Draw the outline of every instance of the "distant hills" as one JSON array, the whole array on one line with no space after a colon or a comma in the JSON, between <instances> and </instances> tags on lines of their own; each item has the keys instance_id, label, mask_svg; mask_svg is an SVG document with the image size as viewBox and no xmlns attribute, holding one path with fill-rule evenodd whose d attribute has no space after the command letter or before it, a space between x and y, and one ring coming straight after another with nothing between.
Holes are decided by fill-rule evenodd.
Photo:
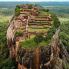
<instances>
[{"instance_id":1,"label":"distant hills","mask_svg":"<svg viewBox=\"0 0 69 69\"><path fill-rule=\"evenodd\" d=\"M0 2L0 8L6 8L9 10L6 11L5 9L4 12L6 12L10 11L12 7L13 11L15 9L14 8L17 6L15 5L22 4L37 4L37 5L45 7L45 8L50 10L52 12L60 16L69 17L69 2L32 2L24 1L26 2L21 1L23 2ZM10 12L8 13L10 14L12 11ZM9 9L7 8L11 8L10 9Z\"/></svg>"},{"instance_id":2,"label":"distant hills","mask_svg":"<svg viewBox=\"0 0 69 69\"><path fill-rule=\"evenodd\" d=\"M69 2L29 2L25 1L27 2L0 2L0 8L16 8L14 7L18 4L30 4L28 3L37 4L43 6L69 6Z\"/></svg>"}]
</instances>

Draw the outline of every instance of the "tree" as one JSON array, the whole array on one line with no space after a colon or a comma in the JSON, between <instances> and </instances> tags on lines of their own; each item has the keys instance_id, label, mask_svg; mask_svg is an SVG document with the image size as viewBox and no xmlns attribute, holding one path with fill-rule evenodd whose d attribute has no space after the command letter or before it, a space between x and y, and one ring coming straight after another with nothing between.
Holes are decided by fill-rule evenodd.
<instances>
[{"instance_id":1,"label":"tree","mask_svg":"<svg viewBox=\"0 0 69 69\"><path fill-rule=\"evenodd\" d=\"M50 40L53 35L55 34L56 28L55 27L51 27L47 33L47 35L45 39L46 40Z\"/></svg>"},{"instance_id":2,"label":"tree","mask_svg":"<svg viewBox=\"0 0 69 69\"><path fill-rule=\"evenodd\" d=\"M20 13L20 6L18 4L15 9L15 14L17 17Z\"/></svg>"},{"instance_id":3,"label":"tree","mask_svg":"<svg viewBox=\"0 0 69 69\"><path fill-rule=\"evenodd\" d=\"M38 34L34 37L34 41L38 44L44 40L44 36L43 38L42 34Z\"/></svg>"},{"instance_id":4,"label":"tree","mask_svg":"<svg viewBox=\"0 0 69 69\"><path fill-rule=\"evenodd\" d=\"M49 9L41 9L45 12L49 12Z\"/></svg>"},{"instance_id":5,"label":"tree","mask_svg":"<svg viewBox=\"0 0 69 69\"><path fill-rule=\"evenodd\" d=\"M60 26L60 22L56 15L52 14L52 18L54 27L57 28Z\"/></svg>"}]
</instances>

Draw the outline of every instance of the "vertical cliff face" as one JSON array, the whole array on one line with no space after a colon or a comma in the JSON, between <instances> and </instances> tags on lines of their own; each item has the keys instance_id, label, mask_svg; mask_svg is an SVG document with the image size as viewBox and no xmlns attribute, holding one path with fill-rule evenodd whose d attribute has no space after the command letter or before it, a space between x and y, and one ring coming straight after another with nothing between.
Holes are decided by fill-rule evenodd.
<instances>
[{"instance_id":1,"label":"vertical cliff face","mask_svg":"<svg viewBox=\"0 0 69 69\"><path fill-rule=\"evenodd\" d=\"M54 36L53 34L53 36L51 44L51 64L53 67L53 69L63 69L62 64L62 60L59 55L60 53L60 42L59 35L60 29L58 29L55 34Z\"/></svg>"},{"instance_id":2,"label":"vertical cliff face","mask_svg":"<svg viewBox=\"0 0 69 69\"><path fill-rule=\"evenodd\" d=\"M67 65L67 64L69 60L68 59L69 55L64 47L61 42L59 37L60 29L57 29L55 33L52 38L50 43L49 46L39 47L38 47L33 50L31 50L23 48L18 47L16 46L20 46L19 45L17 42L15 47L14 48L13 43L10 42L11 44L12 45L8 44L12 47L8 48L10 49L10 56L15 57L16 61L18 64L18 69L29 69L27 68L36 69L64 69L64 66L62 65Z\"/></svg>"},{"instance_id":3,"label":"vertical cliff face","mask_svg":"<svg viewBox=\"0 0 69 69\"><path fill-rule=\"evenodd\" d=\"M19 56L18 62L19 60L21 61L17 63L20 65L22 65L19 67L23 66L24 67L27 69L29 68L34 69L64 69L64 68L63 64L67 64L68 60L68 56L69 57L67 52L64 47L65 46L61 46L61 41L60 43L59 35L60 29L56 30L56 31L51 40L51 44L50 42L49 46L40 47L36 48L32 51L28 51L28 49L26 52L26 49L24 53L24 50L20 49L19 51L22 51L18 53L20 54L16 55Z\"/></svg>"},{"instance_id":4,"label":"vertical cliff face","mask_svg":"<svg viewBox=\"0 0 69 69\"><path fill-rule=\"evenodd\" d=\"M39 68L44 69L42 68L49 69L63 69L62 62L62 60L59 55L60 55L60 42L59 37L58 33L59 35L59 30L57 30L53 37L51 42L49 46L45 47L40 47L39 49L39 47L34 49L33 51L24 49L19 49L18 56L17 54L18 58L18 62L17 60L18 64L19 67L18 68L20 69L20 67L23 67L27 69L29 68L36 69L41 69Z\"/></svg>"}]
</instances>

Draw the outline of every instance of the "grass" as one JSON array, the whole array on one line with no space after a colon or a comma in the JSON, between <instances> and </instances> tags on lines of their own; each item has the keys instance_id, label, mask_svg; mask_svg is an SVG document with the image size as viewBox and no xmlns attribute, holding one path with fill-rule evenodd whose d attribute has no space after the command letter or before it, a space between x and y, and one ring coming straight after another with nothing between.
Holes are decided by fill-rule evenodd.
<instances>
[{"instance_id":1,"label":"grass","mask_svg":"<svg viewBox=\"0 0 69 69\"><path fill-rule=\"evenodd\" d=\"M47 46L49 44L49 40L47 41L42 41L40 44L39 42L39 46Z\"/></svg>"},{"instance_id":2,"label":"grass","mask_svg":"<svg viewBox=\"0 0 69 69\"><path fill-rule=\"evenodd\" d=\"M47 46L49 42L49 39L48 41L44 41L44 40L38 44L34 41L34 37L29 39L28 39L24 41L21 41L20 44L21 47L31 49L42 46Z\"/></svg>"},{"instance_id":3,"label":"grass","mask_svg":"<svg viewBox=\"0 0 69 69\"><path fill-rule=\"evenodd\" d=\"M67 23L65 22L69 21L69 18L62 17L58 17L61 23Z\"/></svg>"},{"instance_id":4,"label":"grass","mask_svg":"<svg viewBox=\"0 0 69 69\"><path fill-rule=\"evenodd\" d=\"M33 41L35 40L32 38L33 39L28 39L22 42L20 42L20 46L24 48L33 48L37 46L37 43Z\"/></svg>"},{"instance_id":5,"label":"grass","mask_svg":"<svg viewBox=\"0 0 69 69\"><path fill-rule=\"evenodd\" d=\"M50 29L48 28L29 28L29 31L32 32L46 32Z\"/></svg>"},{"instance_id":6,"label":"grass","mask_svg":"<svg viewBox=\"0 0 69 69\"><path fill-rule=\"evenodd\" d=\"M42 10L40 10L40 14L38 14L43 16L44 15L48 15L49 13Z\"/></svg>"},{"instance_id":7,"label":"grass","mask_svg":"<svg viewBox=\"0 0 69 69\"><path fill-rule=\"evenodd\" d=\"M9 23L9 18L10 20L11 16L8 16L0 15L0 24L1 22L4 23L6 22Z\"/></svg>"},{"instance_id":8,"label":"grass","mask_svg":"<svg viewBox=\"0 0 69 69\"><path fill-rule=\"evenodd\" d=\"M21 36L23 35L23 31L21 29L20 31L16 31L15 35L16 37Z\"/></svg>"},{"instance_id":9,"label":"grass","mask_svg":"<svg viewBox=\"0 0 69 69\"><path fill-rule=\"evenodd\" d=\"M10 59L9 56L8 51L9 51L7 47L7 42L6 35L7 27L8 29L9 19L12 17L10 15L12 14L8 15L6 14L5 16L3 13L3 16L0 12L0 69L11 69L11 68L15 69L16 68L15 65L14 60ZM0 9L0 11L1 11L1 10ZM4 11L5 11L5 10L4 9Z\"/></svg>"}]
</instances>

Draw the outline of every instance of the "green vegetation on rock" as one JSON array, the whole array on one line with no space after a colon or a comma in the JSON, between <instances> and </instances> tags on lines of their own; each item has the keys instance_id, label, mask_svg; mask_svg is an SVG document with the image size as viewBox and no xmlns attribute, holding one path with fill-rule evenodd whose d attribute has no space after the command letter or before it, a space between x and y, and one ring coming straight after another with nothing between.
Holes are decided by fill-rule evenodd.
<instances>
[{"instance_id":1,"label":"green vegetation on rock","mask_svg":"<svg viewBox=\"0 0 69 69\"><path fill-rule=\"evenodd\" d=\"M20 6L18 4L15 9L15 14L17 17L20 13Z\"/></svg>"},{"instance_id":2,"label":"green vegetation on rock","mask_svg":"<svg viewBox=\"0 0 69 69\"><path fill-rule=\"evenodd\" d=\"M23 32L21 31L16 31L15 35L16 37L24 35L23 34Z\"/></svg>"},{"instance_id":3,"label":"green vegetation on rock","mask_svg":"<svg viewBox=\"0 0 69 69\"><path fill-rule=\"evenodd\" d=\"M30 38L32 39L28 39L24 41L20 42L20 46L24 48L33 48L37 46L37 44L34 40L34 38Z\"/></svg>"},{"instance_id":4,"label":"green vegetation on rock","mask_svg":"<svg viewBox=\"0 0 69 69\"><path fill-rule=\"evenodd\" d=\"M36 38L34 37L35 38L28 39L24 41L22 41L20 42L20 46L23 48L33 49L37 47L44 46L48 45L49 41L47 41L43 40L42 36L41 39L41 41L39 40L40 38L37 37L38 44L34 39Z\"/></svg>"},{"instance_id":5,"label":"green vegetation on rock","mask_svg":"<svg viewBox=\"0 0 69 69\"><path fill-rule=\"evenodd\" d=\"M38 34L34 37L34 41L38 44L44 40L44 38L42 34Z\"/></svg>"},{"instance_id":6,"label":"green vegetation on rock","mask_svg":"<svg viewBox=\"0 0 69 69\"><path fill-rule=\"evenodd\" d=\"M66 48L69 53L69 21L68 21L66 22L62 24L61 23L61 28L60 37L62 42Z\"/></svg>"},{"instance_id":7,"label":"green vegetation on rock","mask_svg":"<svg viewBox=\"0 0 69 69\"><path fill-rule=\"evenodd\" d=\"M57 28L60 26L60 22L56 15L52 14L52 18L54 27Z\"/></svg>"}]
</instances>

